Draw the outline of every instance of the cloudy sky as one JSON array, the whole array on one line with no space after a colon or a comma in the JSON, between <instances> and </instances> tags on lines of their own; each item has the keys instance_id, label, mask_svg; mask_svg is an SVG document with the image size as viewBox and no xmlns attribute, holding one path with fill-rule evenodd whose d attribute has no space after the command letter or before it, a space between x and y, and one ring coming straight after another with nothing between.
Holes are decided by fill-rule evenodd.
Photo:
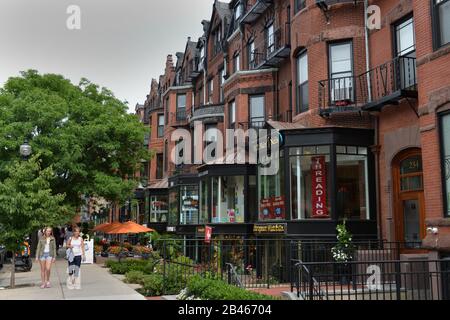
<instances>
[{"instance_id":1,"label":"cloudy sky","mask_svg":"<svg viewBox=\"0 0 450 320\"><path fill-rule=\"evenodd\" d=\"M59 73L77 84L82 76L112 90L118 98L129 102L130 111L134 111L135 104L143 102L149 91L151 80L163 73L166 56L184 50L188 35L196 39L202 34L201 20L210 20L213 0L0 0L0 88L10 76L16 76L22 70L35 69L42 73ZM81 30L69 30L66 23L70 16L66 9L71 5L77 5L81 10Z\"/></svg>"}]
</instances>

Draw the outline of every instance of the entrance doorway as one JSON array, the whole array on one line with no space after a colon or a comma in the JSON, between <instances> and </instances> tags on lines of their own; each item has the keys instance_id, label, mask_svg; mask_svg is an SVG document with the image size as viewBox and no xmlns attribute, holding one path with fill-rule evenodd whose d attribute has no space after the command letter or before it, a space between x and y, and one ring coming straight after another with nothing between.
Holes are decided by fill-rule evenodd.
<instances>
[{"instance_id":1,"label":"entrance doorway","mask_svg":"<svg viewBox=\"0 0 450 320\"><path fill-rule=\"evenodd\" d=\"M421 150L416 148L407 150L401 153L394 159L393 166L393 182L395 221L396 240L400 242L405 242L405 249L409 250L413 249L417 249L421 247L421 241L426 237L425 218L425 206L423 184L423 171Z\"/></svg>"}]
</instances>

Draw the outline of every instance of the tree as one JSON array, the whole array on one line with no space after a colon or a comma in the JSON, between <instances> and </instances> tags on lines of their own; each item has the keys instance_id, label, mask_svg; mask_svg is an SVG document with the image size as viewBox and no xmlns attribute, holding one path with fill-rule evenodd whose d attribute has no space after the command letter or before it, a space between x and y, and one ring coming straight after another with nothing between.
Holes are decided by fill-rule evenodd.
<instances>
[{"instance_id":1,"label":"tree","mask_svg":"<svg viewBox=\"0 0 450 320\"><path fill-rule=\"evenodd\" d=\"M16 160L4 169L9 175L4 181L0 181L0 243L4 244L8 251L12 252L11 288L15 288L15 254L19 251L24 238L36 230L45 226L57 225L66 221L71 214L66 207L62 205L65 198L65 194L54 194L50 187L51 181L55 179L55 175L51 167L41 170L41 162L37 155L28 161L24 161Z\"/></svg>"},{"instance_id":2,"label":"tree","mask_svg":"<svg viewBox=\"0 0 450 320\"><path fill-rule=\"evenodd\" d=\"M40 75L35 69L20 73L20 77L11 77L0 91L0 182L8 176L7 165L19 157L18 152L20 144L27 138L35 153L39 153L43 169L52 167L56 177L49 182L51 190L67 194L64 203L74 209L81 205L81 196L98 197L123 204L132 194L137 185L135 181L126 179L134 174L142 161L150 159L150 152L142 146L147 128L134 115L128 114L126 104L118 100L108 89L100 88L86 79L82 79L78 86L59 75L49 74Z\"/></svg>"}]
</instances>

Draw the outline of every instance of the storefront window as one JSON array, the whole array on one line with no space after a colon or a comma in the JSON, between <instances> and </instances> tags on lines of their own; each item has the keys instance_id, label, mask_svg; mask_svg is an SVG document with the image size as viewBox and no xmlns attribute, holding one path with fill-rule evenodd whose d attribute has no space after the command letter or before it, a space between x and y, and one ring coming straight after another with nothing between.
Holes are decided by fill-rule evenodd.
<instances>
[{"instance_id":1,"label":"storefront window","mask_svg":"<svg viewBox=\"0 0 450 320\"><path fill-rule=\"evenodd\" d=\"M443 170L444 178L444 191L446 207L445 213L447 217L450 217L450 114L445 114L447 115L442 116L442 132L441 132L443 140L442 144L443 146L443 158L444 164L443 162L444 172Z\"/></svg>"},{"instance_id":2,"label":"storefront window","mask_svg":"<svg viewBox=\"0 0 450 320\"><path fill-rule=\"evenodd\" d=\"M210 198L209 197L209 190L208 179L202 179L200 183L200 211L199 224L204 224L208 223L209 205Z\"/></svg>"},{"instance_id":3,"label":"storefront window","mask_svg":"<svg viewBox=\"0 0 450 320\"><path fill-rule=\"evenodd\" d=\"M339 219L351 219L370 220L369 203L368 164L367 153L367 148L347 147L342 146L337 148L337 211Z\"/></svg>"},{"instance_id":4,"label":"storefront window","mask_svg":"<svg viewBox=\"0 0 450 320\"><path fill-rule=\"evenodd\" d=\"M160 195L158 196L151 196L150 199L150 223L163 223L167 222L168 208L168 196L166 195Z\"/></svg>"},{"instance_id":5,"label":"storefront window","mask_svg":"<svg viewBox=\"0 0 450 320\"><path fill-rule=\"evenodd\" d=\"M244 176L225 176L223 177L212 177L213 209L212 223L244 223L244 205L245 201L244 194Z\"/></svg>"},{"instance_id":6,"label":"storefront window","mask_svg":"<svg viewBox=\"0 0 450 320\"><path fill-rule=\"evenodd\" d=\"M177 225L178 220L179 208L179 188L174 188L169 190L169 211L168 224L171 225Z\"/></svg>"},{"instance_id":7,"label":"storefront window","mask_svg":"<svg viewBox=\"0 0 450 320\"><path fill-rule=\"evenodd\" d=\"M286 199L285 195L284 174L284 158L280 155L278 173L274 175L266 175L262 174L264 170L261 166L258 168L258 172L259 216L259 221L274 220L286 220L286 212L285 203Z\"/></svg>"},{"instance_id":8,"label":"storefront window","mask_svg":"<svg viewBox=\"0 0 450 320\"><path fill-rule=\"evenodd\" d=\"M291 185L292 213L292 220L315 219L326 219L330 218L331 212L330 202L331 184L330 146L307 146L309 147L290 148L290 155Z\"/></svg>"},{"instance_id":9,"label":"storefront window","mask_svg":"<svg viewBox=\"0 0 450 320\"><path fill-rule=\"evenodd\" d=\"M181 186L180 189L181 201L180 224L183 225L187 225L198 224L199 207L198 190L198 186L191 185L193 186Z\"/></svg>"}]
</instances>

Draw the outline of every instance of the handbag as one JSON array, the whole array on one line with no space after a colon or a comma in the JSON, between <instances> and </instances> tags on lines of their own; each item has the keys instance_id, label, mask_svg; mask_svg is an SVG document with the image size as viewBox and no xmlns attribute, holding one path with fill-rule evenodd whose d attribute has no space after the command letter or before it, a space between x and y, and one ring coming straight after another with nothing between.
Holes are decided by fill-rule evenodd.
<instances>
[{"instance_id":1,"label":"handbag","mask_svg":"<svg viewBox=\"0 0 450 320\"><path fill-rule=\"evenodd\" d=\"M66 259L71 263L72 263L74 259L74 255L72 249L70 248L66 250Z\"/></svg>"}]
</instances>

